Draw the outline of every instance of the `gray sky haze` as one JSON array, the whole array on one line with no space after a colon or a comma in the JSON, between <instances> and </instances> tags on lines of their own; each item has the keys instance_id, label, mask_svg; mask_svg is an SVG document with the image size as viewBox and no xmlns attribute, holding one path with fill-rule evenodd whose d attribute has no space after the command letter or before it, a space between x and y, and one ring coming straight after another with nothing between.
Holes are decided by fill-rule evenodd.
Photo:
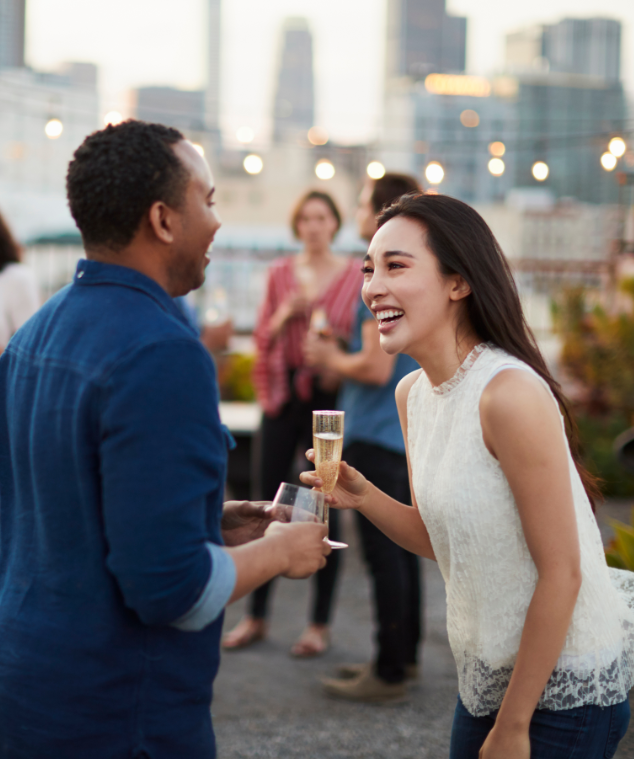
<instances>
[{"instance_id":1,"label":"gray sky haze","mask_svg":"<svg viewBox=\"0 0 634 759\"><path fill-rule=\"evenodd\" d=\"M256 142L267 139L281 23L287 15L308 17L314 34L317 107L317 122L326 128L334 139L345 142L365 141L376 135L383 78L385 0L225 0L223 7L223 66L222 83L223 125L228 136L243 124L256 130ZM99 65L104 110L125 110L128 89L145 84L165 84L187 88L204 87L206 76L206 0L182 0L177 4L156 0L28 0L27 57L33 67L50 70L65 60L89 60ZM633 0L539 0L521 4L503 0L449 0L448 12L468 17L468 72L487 75L501 69L504 58L504 34L523 25L556 21L565 16L581 17L605 16L622 20L624 27L622 68L627 90L634 93L634 4Z\"/></svg>"}]
</instances>

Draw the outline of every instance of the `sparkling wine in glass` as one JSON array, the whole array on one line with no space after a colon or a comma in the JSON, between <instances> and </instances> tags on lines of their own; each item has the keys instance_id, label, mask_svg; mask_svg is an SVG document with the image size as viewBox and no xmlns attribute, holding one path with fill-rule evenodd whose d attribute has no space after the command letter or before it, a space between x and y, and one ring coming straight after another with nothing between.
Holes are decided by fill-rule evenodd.
<instances>
[{"instance_id":1,"label":"sparkling wine in glass","mask_svg":"<svg viewBox=\"0 0 634 759\"><path fill-rule=\"evenodd\" d=\"M315 452L315 466L317 474L322 480L321 492L329 494L334 490L336 485L342 453L344 424L344 411L313 411L313 445Z\"/></svg>"}]
</instances>

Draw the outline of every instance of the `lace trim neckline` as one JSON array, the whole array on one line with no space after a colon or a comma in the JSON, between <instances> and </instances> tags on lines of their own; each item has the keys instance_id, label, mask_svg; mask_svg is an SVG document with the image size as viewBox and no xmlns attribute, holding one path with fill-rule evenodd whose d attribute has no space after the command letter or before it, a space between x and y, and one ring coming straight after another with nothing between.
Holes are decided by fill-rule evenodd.
<instances>
[{"instance_id":1,"label":"lace trim neckline","mask_svg":"<svg viewBox=\"0 0 634 759\"><path fill-rule=\"evenodd\" d=\"M436 395L442 396L447 394L457 387L464 379L466 375L477 359L488 347L487 343L480 343L474 347L464 360L453 376L449 379L437 386L431 386L431 391Z\"/></svg>"}]
</instances>

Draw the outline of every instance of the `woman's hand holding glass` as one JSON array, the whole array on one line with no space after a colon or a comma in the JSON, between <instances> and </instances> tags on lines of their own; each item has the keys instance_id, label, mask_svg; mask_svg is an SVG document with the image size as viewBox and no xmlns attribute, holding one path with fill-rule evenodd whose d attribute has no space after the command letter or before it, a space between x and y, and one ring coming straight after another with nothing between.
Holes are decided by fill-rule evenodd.
<instances>
[{"instance_id":1,"label":"woman's hand holding glass","mask_svg":"<svg viewBox=\"0 0 634 759\"><path fill-rule=\"evenodd\" d=\"M331 494L325 495L326 501L329 505L341 510L352 509L360 510L369 492L369 482L362 474L342 460L339 465L339 471L336 485ZM319 488L323 487L323 482L317 475L316 471L308 471L300 474L300 480L309 487ZM314 449L309 449L306 453L306 458L314 465L315 455Z\"/></svg>"}]
</instances>

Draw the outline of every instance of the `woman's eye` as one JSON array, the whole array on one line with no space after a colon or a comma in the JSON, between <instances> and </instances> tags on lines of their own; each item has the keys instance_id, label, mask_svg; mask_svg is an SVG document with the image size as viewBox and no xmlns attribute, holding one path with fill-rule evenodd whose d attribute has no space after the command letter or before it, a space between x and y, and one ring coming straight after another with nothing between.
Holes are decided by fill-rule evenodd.
<instances>
[{"instance_id":1,"label":"woman's eye","mask_svg":"<svg viewBox=\"0 0 634 759\"><path fill-rule=\"evenodd\" d=\"M394 262L390 262L388 265L388 269L399 268L397 269L403 268L402 264L401 264Z\"/></svg>"},{"instance_id":2,"label":"woman's eye","mask_svg":"<svg viewBox=\"0 0 634 759\"><path fill-rule=\"evenodd\" d=\"M373 269L369 268L371 267L364 266L361 270L364 275L373 273Z\"/></svg>"}]
</instances>

